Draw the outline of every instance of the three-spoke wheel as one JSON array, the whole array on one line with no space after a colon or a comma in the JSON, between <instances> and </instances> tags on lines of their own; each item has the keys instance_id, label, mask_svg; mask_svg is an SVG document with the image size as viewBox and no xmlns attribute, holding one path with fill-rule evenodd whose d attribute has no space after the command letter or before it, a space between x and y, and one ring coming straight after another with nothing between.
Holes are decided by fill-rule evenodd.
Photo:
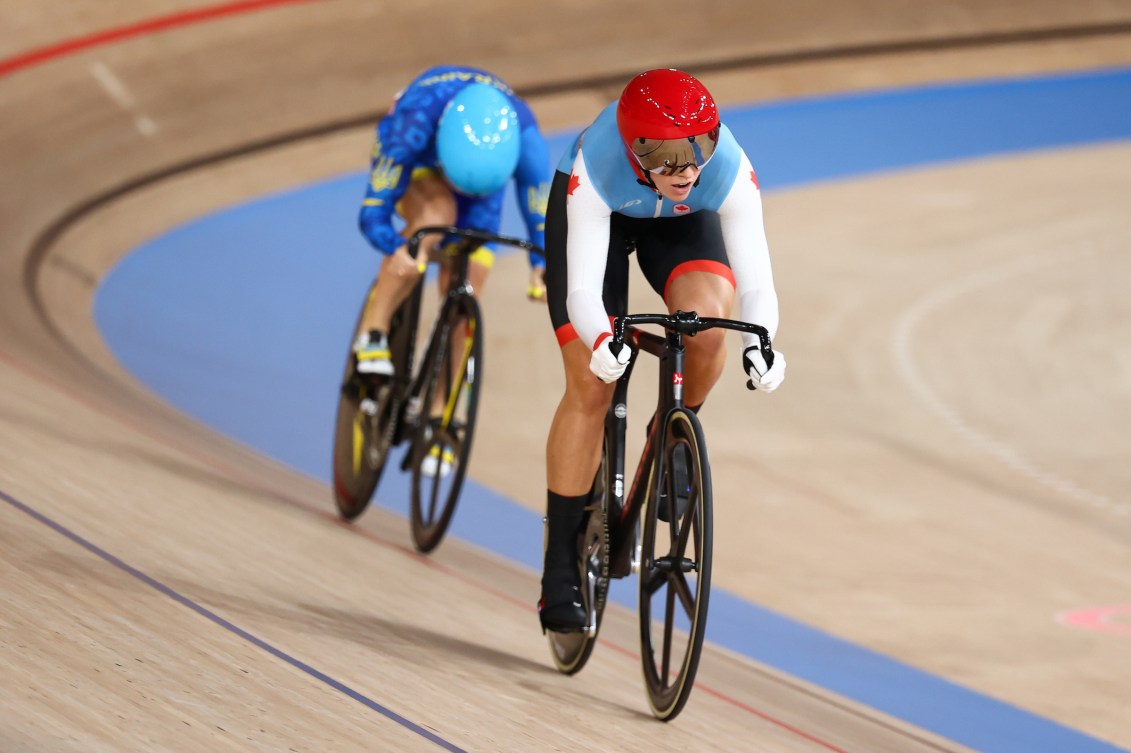
<instances>
[{"instance_id":1,"label":"three-spoke wheel","mask_svg":"<svg viewBox=\"0 0 1131 753\"><path fill-rule=\"evenodd\" d=\"M687 409L677 407L666 416L655 483L654 504L644 511L639 584L639 617L643 671L649 702L655 717L667 721L679 714L692 691L705 633L710 585L712 534L712 493L704 436L697 417Z\"/></svg>"}]
</instances>

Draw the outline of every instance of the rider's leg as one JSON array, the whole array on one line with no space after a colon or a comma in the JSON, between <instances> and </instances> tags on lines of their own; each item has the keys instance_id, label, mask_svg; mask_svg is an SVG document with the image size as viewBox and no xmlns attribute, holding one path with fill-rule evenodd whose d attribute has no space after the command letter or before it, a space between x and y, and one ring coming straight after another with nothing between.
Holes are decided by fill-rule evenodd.
<instances>
[{"instance_id":1,"label":"rider's leg","mask_svg":"<svg viewBox=\"0 0 1131 753\"><path fill-rule=\"evenodd\" d=\"M723 318L729 316L734 299L734 287L728 278L714 272L694 271L677 274L669 280L666 292L666 302L670 313L677 311L694 311L701 317ZM720 375L726 359L725 342L725 329L713 329L682 339L686 352L684 367L684 405L697 413ZM684 452L677 452L672 456L675 515L677 519L682 517L688 498L688 459ZM661 521L671 521L671 509L662 505L657 512ZM649 434L657 417L653 416L649 424Z\"/></svg>"},{"instance_id":2,"label":"rider's leg","mask_svg":"<svg viewBox=\"0 0 1131 753\"><path fill-rule=\"evenodd\" d=\"M589 371L590 351L580 340L575 338L564 345L561 350L565 370L566 388L552 421L547 444L547 484L549 489L566 496L582 495L588 492L600 461L605 413L611 399L615 385L602 382Z\"/></svg>"},{"instance_id":3,"label":"rider's leg","mask_svg":"<svg viewBox=\"0 0 1131 753\"><path fill-rule=\"evenodd\" d=\"M376 330L387 333L392 315L409 294L421 274L419 263L409 258L402 247L394 254L384 258L363 315L361 331ZM423 171L419 176L415 176L398 205L398 213L404 218L406 225L402 234L407 238L421 228L432 225L449 225L454 223L456 215L456 202L451 190L439 175ZM423 238L420 242L417 260L426 261L442 238L438 235L431 235Z\"/></svg>"},{"instance_id":4,"label":"rider's leg","mask_svg":"<svg viewBox=\"0 0 1131 753\"><path fill-rule=\"evenodd\" d=\"M566 303L568 276L566 254L568 227L566 212L569 177L561 172L555 174L547 208L545 281L550 319L561 348L565 378L565 390L555 413L547 440L547 506L546 547L539 614L544 628L575 631L584 627L586 616L581 597L581 579L577 556L577 539L584 516L584 508L593 479L600 462L604 419L615 385L603 383L589 371L591 344L580 340L569 321ZM614 314L623 313L628 281L628 260L626 244L615 214L611 224L609 256L606 263L604 299L606 311Z\"/></svg>"},{"instance_id":5,"label":"rider's leg","mask_svg":"<svg viewBox=\"0 0 1131 753\"><path fill-rule=\"evenodd\" d=\"M471 254L468 272L468 276L473 292L478 296L482 292L493 264L494 255L488 248L482 247Z\"/></svg>"},{"instance_id":6,"label":"rider's leg","mask_svg":"<svg viewBox=\"0 0 1131 753\"><path fill-rule=\"evenodd\" d=\"M712 272L696 271L682 274L672 280L667 291L667 305L670 312L681 311L696 311L700 317L726 318L730 316L734 301L734 286L728 279ZM710 391L720 376L726 360L725 337L726 329L713 329L682 339L686 350L684 374L684 399L686 405L698 407L705 401Z\"/></svg>"},{"instance_id":7,"label":"rider's leg","mask_svg":"<svg viewBox=\"0 0 1131 753\"><path fill-rule=\"evenodd\" d=\"M577 555L577 536L583 521L585 503L600 461L604 418L615 385L602 383L588 370L590 350L576 338L563 345L561 350L566 377L566 389L553 419L547 443L547 524L541 599L539 609L543 626L548 629L578 629L584 626L586 615L581 602Z\"/></svg>"}]
</instances>

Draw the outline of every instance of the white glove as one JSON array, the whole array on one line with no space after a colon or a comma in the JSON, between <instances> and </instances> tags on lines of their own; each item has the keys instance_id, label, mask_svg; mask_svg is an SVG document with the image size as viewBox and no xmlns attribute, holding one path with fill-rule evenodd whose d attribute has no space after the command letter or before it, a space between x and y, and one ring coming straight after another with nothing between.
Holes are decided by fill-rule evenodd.
<instances>
[{"instance_id":1,"label":"white glove","mask_svg":"<svg viewBox=\"0 0 1131 753\"><path fill-rule=\"evenodd\" d=\"M752 346L745 349L743 356L743 362L744 368L750 380L747 386L751 389L761 390L768 393L777 389L784 379L786 364L784 356L779 352L773 351L773 366L768 368L759 346Z\"/></svg>"},{"instance_id":2,"label":"white glove","mask_svg":"<svg viewBox=\"0 0 1131 753\"><path fill-rule=\"evenodd\" d=\"M619 355L614 355L611 350L612 338L610 337L602 341L593 351L589 367L591 372L605 383L611 383L616 381L624 374L631 357L631 349L626 345L622 345Z\"/></svg>"}]
</instances>

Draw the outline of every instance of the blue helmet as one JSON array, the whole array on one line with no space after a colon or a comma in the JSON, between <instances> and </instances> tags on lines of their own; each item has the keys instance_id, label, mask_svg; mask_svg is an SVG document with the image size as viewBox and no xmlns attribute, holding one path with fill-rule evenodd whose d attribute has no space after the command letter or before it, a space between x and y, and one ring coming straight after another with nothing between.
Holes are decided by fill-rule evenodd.
<instances>
[{"instance_id":1,"label":"blue helmet","mask_svg":"<svg viewBox=\"0 0 1131 753\"><path fill-rule=\"evenodd\" d=\"M504 187L513 174L518 164L521 146L518 117L511 100L499 89L486 83L473 83L460 90L445 108L438 124L436 143L438 160L449 183L459 192L473 196L484 196L494 193Z\"/></svg>"}]
</instances>

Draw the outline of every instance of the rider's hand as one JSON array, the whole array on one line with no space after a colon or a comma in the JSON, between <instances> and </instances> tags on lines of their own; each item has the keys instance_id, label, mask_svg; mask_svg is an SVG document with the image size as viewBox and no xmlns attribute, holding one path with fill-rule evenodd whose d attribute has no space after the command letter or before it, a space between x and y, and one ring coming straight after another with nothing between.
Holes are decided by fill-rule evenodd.
<instances>
[{"instance_id":1,"label":"rider's hand","mask_svg":"<svg viewBox=\"0 0 1131 753\"><path fill-rule=\"evenodd\" d=\"M418 260L408 254L407 244L399 247L386 259L384 269L388 269L397 279L408 277L415 278L425 271L427 264L427 258L421 258L418 249Z\"/></svg>"},{"instance_id":2,"label":"rider's hand","mask_svg":"<svg viewBox=\"0 0 1131 753\"><path fill-rule=\"evenodd\" d=\"M545 303L547 299L547 293L544 278L545 267L534 267L531 270L528 282L527 293L527 298L532 301Z\"/></svg>"},{"instance_id":3,"label":"rider's hand","mask_svg":"<svg viewBox=\"0 0 1131 753\"><path fill-rule=\"evenodd\" d=\"M743 368L750 380L747 386L751 389L757 389L768 393L777 389L785 378L786 361L783 355L777 351L773 351L773 366L768 368L759 346L751 346L746 348L743 354Z\"/></svg>"},{"instance_id":4,"label":"rider's hand","mask_svg":"<svg viewBox=\"0 0 1131 753\"><path fill-rule=\"evenodd\" d=\"M605 337L593 351L589 367L591 372L605 383L612 383L619 379L625 371L631 357L631 349L626 345L622 345L619 354L614 355L611 349L612 337Z\"/></svg>"}]
</instances>

